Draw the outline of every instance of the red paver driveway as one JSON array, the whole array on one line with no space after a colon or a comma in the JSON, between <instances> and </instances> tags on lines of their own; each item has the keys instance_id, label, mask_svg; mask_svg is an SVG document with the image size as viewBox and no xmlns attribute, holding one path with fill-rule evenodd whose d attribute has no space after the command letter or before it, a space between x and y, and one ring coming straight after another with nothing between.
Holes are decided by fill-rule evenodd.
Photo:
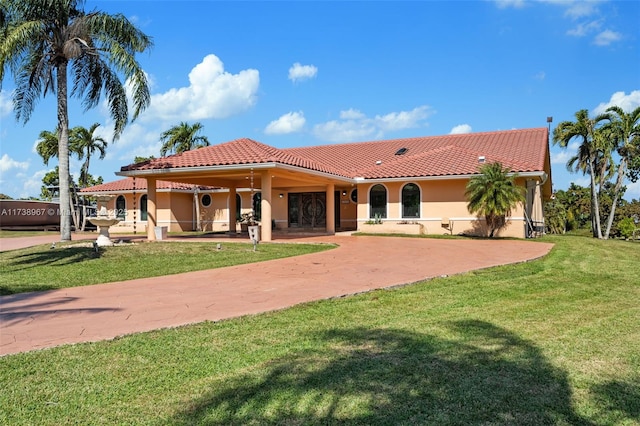
<instances>
[{"instance_id":1,"label":"red paver driveway","mask_svg":"<svg viewBox=\"0 0 640 426\"><path fill-rule=\"evenodd\" d=\"M20 294L0 297L0 355L4 355L65 344L110 339L121 335L183 325L208 320L214 321L289 307L300 303L411 283L425 279L504 264L521 262L541 257L550 251L552 244L532 241L500 240L455 240L390 237L336 236L305 238L305 242L334 242L340 245L336 249L303 256L245 265L159 277L42 292Z\"/></svg>"}]
</instances>

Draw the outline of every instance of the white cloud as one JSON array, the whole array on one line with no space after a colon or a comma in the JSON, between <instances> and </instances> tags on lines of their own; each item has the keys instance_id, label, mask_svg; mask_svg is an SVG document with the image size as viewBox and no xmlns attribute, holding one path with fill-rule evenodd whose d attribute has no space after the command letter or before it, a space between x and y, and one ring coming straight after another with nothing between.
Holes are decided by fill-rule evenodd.
<instances>
[{"instance_id":1,"label":"white cloud","mask_svg":"<svg viewBox=\"0 0 640 426\"><path fill-rule=\"evenodd\" d=\"M566 165L570 158L572 158L575 154L575 152L571 152L567 150L562 150L564 151L556 152L551 152L550 158L551 164L559 164Z\"/></svg>"},{"instance_id":2,"label":"white cloud","mask_svg":"<svg viewBox=\"0 0 640 426\"><path fill-rule=\"evenodd\" d=\"M539 80L544 80L546 77L546 73L543 71L541 71L537 73L533 76L534 79Z\"/></svg>"},{"instance_id":3,"label":"white cloud","mask_svg":"<svg viewBox=\"0 0 640 426\"><path fill-rule=\"evenodd\" d=\"M568 6L566 10L564 15L572 19L577 19L583 17L592 15L598 12L597 5L597 1L575 1L571 2L563 2Z\"/></svg>"},{"instance_id":4,"label":"white cloud","mask_svg":"<svg viewBox=\"0 0 640 426\"><path fill-rule=\"evenodd\" d=\"M431 113L430 108L426 106L419 106L410 111L393 112L382 116L377 115L375 118L376 123L381 130L389 130L391 131L418 127L420 121L426 119Z\"/></svg>"},{"instance_id":5,"label":"white cloud","mask_svg":"<svg viewBox=\"0 0 640 426\"><path fill-rule=\"evenodd\" d=\"M288 79L289 79L295 82L301 81L313 78L317 75L318 70L316 66L312 65L303 65L297 62L289 69Z\"/></svg>"},{"instance_id":6,"label":"white cloud","mask_svg":"<svg viewBox=\"0 0 640 426\"><path fill-rule=\"evenodd\" d=\"M15 169L20 170L24 170L28 169L29 165L28 161L24 162L20 162L13 159L9 157L9 155L5 153L0 159L0 172L5 173L11 170Z\"/></svg>"},{"instance_id":7,"label":"white cloud","mask_svg":"<svg viewBox=\"0 0 640 426\"><path fill-rule=\"evenodd\" d=\"M516 8L522 8L526 5L524 0L495 0L497 7L502 9L505 8L511 7Z\"/></svg>"},{"instance_id":8,"label":"white cloud","mask_svg":"<svg viewBox=\"0 0 640 426\"><path fill-rule=\"evenodd\" d=\"M607 46L614 42L618 41L622 39L622 35L620 33L610 30L606 30L598 34L597 34L594 40L594 44L601 46Z\"/></svg>"},{"instance_id":9,"label":"white cloud","mask_svg":"<svg viewBox=\"0 0 640 426\"><path fill-rule=\"evenodd\" d=\"M455 126L451 129L450 134L463 134L470 133L472 132L472 128L470 125L466 124L462 124Z\"/></svg>"},{"instance_id":10,"label":"white cloud","mask_svg":"<svg viewBox=\"0 0 640 426\"><path fill-rule=\"evenodd\" d=\"M602 26L602 20L596 20L594 21L586 22L578 24L576 27L567 31L567 35L578 37L582 37L586 36L591 33L598 31Z\"/></svg>"},{"instance_id":11,"label":"white cloud","mask_svg":"<svg viewBox=\"0 0 640 426\"><path fill-rule=\"evenodd\" d=\"M11 97L11 93L0 89L0 118L9 115L13 110L13 103Z\"/></svg>"},{"instance_id":12,"label":"white cloud","mask_svg":"<svg viewBox=\"0 0 640 426\"><path fill-rule=\"evenodd\" d=\"M241 70L237 75L225 71L223 63L217 56L211 54L204 57L203 61L194 67L189 75L190 86L171 89L164 93L152 95L150 107L142 114L147 119L154 119L158 118L169 121L181 121L225 118L242 112L252 107L256 102L257 98L256 94L259 86L259 72L254 69Z\"/></svg>"},{"instance_id":13,"label":"white cloud","mask_svg":"<svg viewBox=\"0 0 640 426\"><path fill-rule=\"evenodd\" d=\"M636 181L638 182L627 184L627 190L626 190L624 198L628 200L630 200L635 199L640 200L640 181Z\"/></svg>"},{"instance_id":14,"label":"white cloud","mask_svg":"<svg viewBox=\"0 0 640 426\"><path fill-rule=\"evenodd\" d=\"M316 125L313 130L314 134L320 139L332 142L350 142L374 138L379 138L383 137L385 132L418 127L426 125L423 121L430 116L433 112L429 106L419 106L410 111L391 112L385 115L380 115L370 118L358 110L352 109L341 111L339 120L334 120Z\"/></svg>"},{"instance_id":15,"label":"white cloud","mask_svg":"<svg viewBox=\"0 0 640 426\"><path fill-rule=\"evenodd\" d=\"M340 114L340 119L347 120L355 120L362 119L366 118L365 114L358 110L351 108L352 109L341 111Z\"/></svg>"},{"instance_id":16,"label":"white cloud","mask_svg":"<svg viewBox=\"0 0 640 426\"><path fill-rule=\"evenodd\" d=\"M297 112L290 112L269 123L265 129L265 134L285 134L299 132L303 128L306 121L302 110Z\"/></svg>"},{"instance_id":17,"label":"white cloud","mask_svg":"<svg viewBox=\"0 0 640 426\"><path fill-rule=\"evenodd\" d=\"M640 106L640 90L635 90L626 95L624 91L615 92L611 97L608 102L600 103L592 112L596 115L604 113L606 109L612 106L617 106L621 108L626 112L630 112L636 108Z\"/></svg>"}]
</instances>

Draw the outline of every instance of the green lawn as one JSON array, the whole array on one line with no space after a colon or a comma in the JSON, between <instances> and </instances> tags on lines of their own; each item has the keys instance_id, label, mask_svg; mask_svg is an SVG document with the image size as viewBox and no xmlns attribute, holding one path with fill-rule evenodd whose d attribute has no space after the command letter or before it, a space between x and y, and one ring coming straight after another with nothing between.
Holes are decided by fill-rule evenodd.
<instances>
[{"instance_id":1,"label":"green lawn","mask_svg":"<svg viewBox=\"0 0 640 426\"><path fill-rule=\"evenodd\" d=\"M0 358L0 424L23 425L98 424L205 425L327 425L497 424L502 425L640 425L640 248L638 244L567 236L544 239L557 244L545 259L428 281L405 287L308 304L272 313L134 335L110 341L55 348Z\"/></svg>"},{"instance_id":2,"label":"green lawn","mask_svg":"<svg viewBox=\"0 0 640 426\"><path fill-rule=\"evenodd\" d=\"M255 252L251 243L222 242L218 251L216 242L171 242L139 243L122 246L102 247L95 251L89 242L58 243L55 249L51 249L50 244L0 253L0 295L5 295L31 291L47 290L179 273L268 260L284 257L302 255L336 247L328 244L259 244Z\"/></svg>"}]
</instances>

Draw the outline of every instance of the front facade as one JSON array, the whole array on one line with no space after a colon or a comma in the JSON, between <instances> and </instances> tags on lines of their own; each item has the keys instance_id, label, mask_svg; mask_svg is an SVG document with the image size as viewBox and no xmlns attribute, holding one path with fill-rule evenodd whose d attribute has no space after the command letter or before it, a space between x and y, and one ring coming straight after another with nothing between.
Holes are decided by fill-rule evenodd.
<instances>
[{"instance_id":1,"label":"front facade","mask_svg":"<svg viewBox=\"0 0 640 426\"><path fill-rule=\"evenodd\" d=\"M256 211L261 224L261 239L267 241L280 232L315 230L331 233L341 230L387 233L458 234L487 235L483 219L469 213L464 193L469 180L483 163L500 162L517 174L516 183L526 189L526 202L513 210L507 226L498 235L522 238L534 235L543 228L542 204L552 195L547 128L506 131L391 140L285 149L279 149L248 139L241 139L124 167L118 174L127 178L119 181L85 189L85 193L114 195L113 210L125 206L121 224L111 230L131 231L133 227L154 239L154 226L167 226L170 231L202 230L236 232L240 230L238 219L242 213Z\"/></svg>"}]
</instances>

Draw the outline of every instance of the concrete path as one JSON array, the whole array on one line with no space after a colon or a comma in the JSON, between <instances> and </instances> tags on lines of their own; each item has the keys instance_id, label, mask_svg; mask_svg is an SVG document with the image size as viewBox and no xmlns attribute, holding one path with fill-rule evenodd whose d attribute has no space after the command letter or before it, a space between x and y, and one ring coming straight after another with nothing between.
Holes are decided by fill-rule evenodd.
<instances>
[{"instance_id":1,"label":"concrete path","mask_svg":"<svg viewBox=\"0 0 640 426\"><path fill-rule=\"evenodd\" d=\"M456 240L353 236L329 236L300 239L305 242L336 242L340 247L325 252L252 264L152 278L42 292L27 293L0 297L0 355L10 354L66 344L110 339L122 335L210 320L214 321L285 308L304 302L353 294L376 289L411 283L425 279L499 265L526 261L544 256L551 250L553 244L530 241L498 240Z\"/></svg>"}]
</instances>

